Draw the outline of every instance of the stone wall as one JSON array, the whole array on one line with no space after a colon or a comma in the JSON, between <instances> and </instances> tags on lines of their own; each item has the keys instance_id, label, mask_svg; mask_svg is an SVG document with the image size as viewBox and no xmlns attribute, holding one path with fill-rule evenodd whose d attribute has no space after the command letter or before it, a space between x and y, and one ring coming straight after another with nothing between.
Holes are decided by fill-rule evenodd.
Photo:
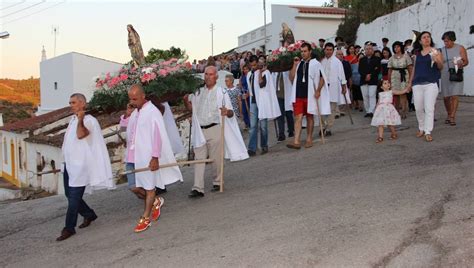
<instances>
[{"instance_id":1,"label":"stone wall","mask_svg":"<svg viewBox=\"0 0 474 268\"><path fill-rule=\"evenodd\" d=\"M456 42L464 46L468 52L468 56L471 61L470 66L466 67L465 74L464 93L470 96L474 96L474 69L472 65L474 62L474 34L470 34L470 27L474 24L474 20L472 16L474 13L474 1L470 0L422 0L421 2L401 10L379 18L368 24L361 24L358 30L357 37L358 35L357 44L362 44L368 40L381 44L381 39L385 37L389 38L390 44L397 40L403 41L413 37L412 30L422 31L426 30L431 32L435 43L438 48L444 46L441 37L444 32L451 30L456 32L457 38Z\"/></svg>"}]
</instances>

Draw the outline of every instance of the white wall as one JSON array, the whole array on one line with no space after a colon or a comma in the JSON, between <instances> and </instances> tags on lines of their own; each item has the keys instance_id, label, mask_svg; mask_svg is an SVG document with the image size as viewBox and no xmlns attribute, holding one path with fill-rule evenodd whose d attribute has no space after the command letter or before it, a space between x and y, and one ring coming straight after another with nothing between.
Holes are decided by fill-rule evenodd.
<instances>
[{"instance_id":1,"label":"white wall","mask_svg":"<svg viewBox=\"0 0 474 268\"><path fill-rule=\"evenodd\" d=\"M64 194L64 189L62 181L63 177L61 172L42 175L41 180L41 185L36 174L39 171L48 171L53 169L51 165L51 160L54 160L56 169L62 168L61 167L63 160L61 148L59 148L52 146L27 142L26 144L28 157L27 160L27 166L35 173L30 173L29 176L25 182L27 186L38 187L47 191L51 193ZM39 152L39 157L44 159L44 166L41 170L37 170L37 162L38 154Z\"/></svg>"},{"instance_id":2,"label":"white wall","mask_svg":"<svg viewBox=\"0 0 474 268\"><path fill-rule=\"evenodd\" d=\"M472 48L474 45L474 35L469 34L469 27L474 24L472 14L474 14L474 1L470 0L422 0L421 2L399 11L379 18L369 24L363 24L359 27L357 35L358 36L357 43L362 44L368 40L381 43L381 38L385 37L389 38L391 43L397 40L403 41L413 37L412 30L422 31L426 30L431 32L435 43L437 47L442 47L443 43L441 39L442 34L448 30L452 30L456 32L457 40L456 42L464 46L468 51L468 56L472 63L465 70L464 94L474 96L474 68L471 66L474 62L474 52Z\"/></svg>"},{"instance_id":3,"label":"white wall","mask_svg":"<svg viewBox=\"0 0 474 268\"><path fill-rule=\"evenodd\" d=\"M67 54L56 57L40 62L40 97L41 95L39 114L45 113L54 110L67 106L67 102L72 91L73 85L73 73L72 68L73 60L72 53ZM54 83L57 82L57 89L54 88Z\"/></svg>"},{"instance_id":4,"label":"white wall","mask_svg":"<svg viewBox=\"0 0 474 268\"><path fill-rule=\"evenodd\" d=\"M273 50L281 46L281 37L280 35L282 31L282 23L286 23L293 32L295 36L295 40L301 39L295 34L296 21L295 18L298 14L298 10L296 8L292 8L286 5L272 5L271 8L272 13L271 17L272 21L271 31L272 33L272 37L269 41L268 45L269 49Z\"/></svg>"},{"instance_id":5,"label":"white wall","mask_svg":"<svg viewBox=\"0 0 474 268\"><path fill-rule=\"evenodd\" d=\"M72 64L73 72L73 84L72 93L81 93L85 95L88 101L89 101L93 94L95 87L95 81L93 81L93 78L99 75L109 72L113 73L118 71L124 65L114 62L100 59L86 55L78 53L72 53L73 57L73 66ZM60 107L67 106L69 99L68 97L64 105Z\"/></svg>"},{"instance_id":6,"label":"white wall","mask_svg":"<svg viewBox=\"0 0 474 268\"><path fill-rule=\"evenodd\" d=\"M40 62L40 92L41 97L40 108L37 114L43 114L69 105L68 104L70 95L74 93L83 93L89 101L95 88L95 84L93 78L99 75L109 72L113 73L119 70L124 65L75 52L73 52L59 56ZM54 89L54 82L57 82L58 88Z\"/></svg>"},{"instance_id":7,"label":"white wall","mask_svg":"<svg viewBox=\"0 0 474 268\"><path fill-rule=\"evenodd\" d=\"M342 20L341 18L333 19L335 18L320 18L316 19L314 18L310 18L298 17L296 21L295 34L295 38L298 40L304 40L314 42L318 45L318 39L321 38L328 39L335 38L338 27Z\"/></svg>"},{"instance_id":8,"label":"white wall","mask_svg":"<svg viewBox=\"0 0 474 268\"><path fill-rule=\"evenodd\" d=\"M17 133L4 131L0 131L1 133L1 141L0 152L2 155L1 159L0 170L3 176L8 179L14 179L19 181L20 185L24 185L25 182L28 175L27 157L27 153L26 146L24 140L28 135L24 134ZM14 145L14 159L11 158L11 146L12 142ZM15 169L13 173L12 166L12 162L14 162ZM20 146L21 148L21 156L20 153ZM5 156L5 149L6 151L6 159Z\"/></svg>"}]
</instances>

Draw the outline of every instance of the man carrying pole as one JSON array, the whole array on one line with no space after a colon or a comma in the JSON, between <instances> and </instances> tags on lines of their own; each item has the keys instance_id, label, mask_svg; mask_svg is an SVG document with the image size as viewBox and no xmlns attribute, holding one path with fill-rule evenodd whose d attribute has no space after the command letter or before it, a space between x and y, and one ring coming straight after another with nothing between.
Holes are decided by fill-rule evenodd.
<instances>
[{"instance_id":1,"label":"man carrying pole","mask_svg":"<svg viewBox=\"0 0 474 268\"><path fill-rule=\"evenodd\" d=\"M308 43L303 43L301 49L302 59L295 58L294 63L289 76L293 84L292 97L293 108L295 119L295 134L293 143L287 144L287 147L293 149L301 149L300 139L302 130L302 124L303 116L306 116L307 122L307 134L305 148L309 148L313 146L312 138L314 125L314 120L313 116L317 115L319 119L319 124L321 127L321 115L326 115L331 113L328 87L326 82L327 80L321 65L316 59L311 59L312 46Z\"/></svg>"},{"instance_id":2,"label":"man carrying pole","mask_svg":"<svg viewBox=\"0 0 474 268\"><path fill-rule=\"evenodd\" d=\"M141 85L135 84L129 90L129 101L132 106L136 108L130 116L127 127L127 150L126 161L128 170L138 169L148 167L150 171L146 171L128 175L129 185L134 183L133 192L139 196L144 196L144 211L134 231L139 232L145 231L151 224L152 221L157 221L161 213L160 209L164 202L164 199L156 196L155 187L163 189L167 185L178 181L182 181L182 174L177 166L160 169L160 164L172 164L176 162L165 126L161 112L150 101L146 100L144 91Z\"/></svg>"},{"instance_id":3,"label":"man carrying pole","mask_svg":"<svg viewBox=\"0 0 474 268\"><path fill-rule=\"evenodd\" d=\"M211 175L213 179L213 186L212 191L220 191L223 180L223 167L222 146L224 146L226 157L233 161L243 160L249 158L237 121L234 116L231 102L229 97L222 88L216 85L218 77L216 66L208 66L205 70L204 78L205 82L205 86L201 88L194 94L184 96L184 101L188 110L192 111L192 143L194 148L195 160L206 159L208 155L212 161L211 165ZM197 198L204 197L204 181L205 163L195 165L194 178L194 185L189 195L190 198ZM224 127L225 143L222 139L222 127ZM223 120L226 122L224 126Z\"/></svg>"},{"instance_id":4,"label":"man carrying pole","mask_svg":"<svg viewBox=\"0 0 474 268\"><path fill-rule=\"evenodd\" d=\"M86 203L82 198L87 186L88 189L114 188L115 187L112 177L111 165L108 153L99 123L92 115L85 115L86 99L84 95L79 93L75 93L70 97L69 104L73 113L74 113L66 131L62 148L65 162L64 165L64 188L68 203L65 226L60 235L56 240L61 241L67 239L76 233L75 228L77 221L78 214L84 217L84 221L78 228L86 228L97 219L97 214Z\"/></svg>"}]
</instances>

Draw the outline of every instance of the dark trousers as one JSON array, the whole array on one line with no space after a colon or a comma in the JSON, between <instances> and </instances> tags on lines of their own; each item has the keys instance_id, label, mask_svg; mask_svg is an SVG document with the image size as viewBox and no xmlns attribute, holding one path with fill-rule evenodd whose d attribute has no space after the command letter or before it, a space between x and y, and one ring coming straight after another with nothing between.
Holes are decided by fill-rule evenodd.
<instances>
[{"instance_id":1,"label":"dark trousers","mask_svg":"<svg viewBox=\"0 0 474 268\"><path fill-rule=\"evenodd\" d=\"M75 228L77 224L78 213L86 219L95 218L96 216L95 212L90 208L82 198L85 190L85 186L81 187L69 187L69 176L66 167L64 169L64 186L65 194L68 200L68 207L66 215L65 229L71 232L75 233Z\"/></svg>"},{"instance_id":2,"label":"dark trousers","mask_svg":"<svg viewBox=\"0 0 474 268\"><path fill-rule=\"evenodd\" d=\"M293 112L291 111L285 111L285 103L284 99L280 98L278 98L279 107L280 107L281 114L282 115L277 118L278 128L278 136L282 138L286 137L285 136L285 116L287 121L288 129L288 134L289 136L293 136L294 132L294 123Z\"/></svg>"},{"instance_id":3,"label":"dark trousers","mask_svg":"<svg viewBox=\"0 0 474 268\"><path fill-rule=\"evenodd\" d=\"M245 100L243 98L242 101L242 114L243 120L247 128L250 128L250 113L247 109L247 105L250 105L249 100L250 100L249 98ZM247 102L248 103L246 104L245 102Z\"/></svg>"}]
</instances>

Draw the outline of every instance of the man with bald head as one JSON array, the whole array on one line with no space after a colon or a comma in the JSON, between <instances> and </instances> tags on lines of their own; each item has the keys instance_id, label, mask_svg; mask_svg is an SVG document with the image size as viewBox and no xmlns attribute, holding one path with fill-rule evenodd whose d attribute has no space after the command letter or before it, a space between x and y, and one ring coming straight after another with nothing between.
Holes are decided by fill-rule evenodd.
<instances>
[{"instance_id":1,"label":"man with bald head","mask_svg":"<svg viewBox=\"0 0 474 268\"><path fill-rule=\"evenodd\" d=\"M110 161L108 153L99 123L93 116L85 114L86 100L85 95L77 93L70 96L69 104L73 113L71 120L65 133L62 149L64 157L64 164L63 169L65 194L68 200L68 209L67 209L65 226L57 240L60 241L67 239L76 233L75 228L77 222L78 214L84 217L84 221L78 228L85 228L98 218L96 214L87 204L82 198L87 186L89 189L114 188Z\"/></svg>"},{"instance_id":2,"label":"man with bald head","mask_svg":"<svg viewBox=\"0 0 474 268\"><path fill-rule=\"evenodd\" d=\"M138 197L144 197L144 211L134 231L139 232L145 231L151 224L152 221L157 221L161 213L160 209L164 202L164 199L155 195L155 187L163 189L166 185L182 180L181 172L177 166L163 169L158 168L160 164L167 164L176 163L167 132L164 125L162 114L152 102L146 99L144 90L141 85L136 84L131 86L128 93L129 99L129 105L135 109L130 116L127 125L127 137L126 166L127 170L139 169L148 167L150 171L146 171L127 175L129 187Z\"/></svg>"},{"instance_id":3,"label":"man with bald head","mask_svg":"<svg viewBox=\"0 0 474 268\"><path fill-rule=\"evenodd\" d=\"M201 88L195 93L184 96L184 101L187 109L193 112L192 123L192 133L191 137L196 160L209 158L213 160L211 164L211 175L213 179L213 186L212 191L220 191L220 169L223 160L220 154L222 146L221 135L221 117L226 117L225 130L225 147L226 153L232 161L242 160L248 158L248 156L237 122L235 118L231 101L227 92L217 85L218 76L216 67L212 66L207 66L204 74L205 86ZM204 182L205 164L195 164L194 185L189 196L191 198L199 198L204 196Z\"/></svg>"}]
</instances>

